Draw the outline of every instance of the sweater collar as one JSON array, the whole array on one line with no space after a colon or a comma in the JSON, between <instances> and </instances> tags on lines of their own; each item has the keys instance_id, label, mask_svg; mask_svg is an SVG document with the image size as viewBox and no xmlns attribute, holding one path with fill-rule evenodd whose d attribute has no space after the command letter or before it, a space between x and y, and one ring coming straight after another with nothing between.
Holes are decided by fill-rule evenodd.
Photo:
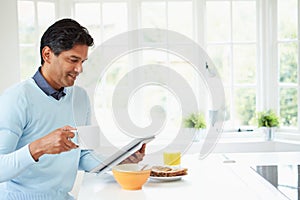
<instances>
[{"instance_id":1,"label":"sweater collar","mask_svg":"<svg viewBox=\"0 0 300 200\"><path fill-rule=\"evenodd\" d=\"M38 86L46 95L51 96L57 100L61 100L59 99L66 95L65 91L64 93L64 88L59 89L61 90L56 90L52 87L51 87L43 76L40 71L41 69L41 67L39 67L37 71L32 78L34 79L34 80Z\"/></svg>"}]
</instances>

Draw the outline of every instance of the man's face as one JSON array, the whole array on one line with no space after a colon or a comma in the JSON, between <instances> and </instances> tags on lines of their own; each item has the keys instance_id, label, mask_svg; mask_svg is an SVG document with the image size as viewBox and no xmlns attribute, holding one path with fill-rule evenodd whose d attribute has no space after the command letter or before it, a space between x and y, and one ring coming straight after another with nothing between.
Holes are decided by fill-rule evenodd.
<instances>
[{"instance_id":1,"label":"man's face","mask_svg":"<svg viewBox=\"0 0 300 200\"><path fill-rule=\"evenodd\" d=\"M58 90L59 89L63 87L73 86L77 76L83 71L82 67L83 61L87 60L88 50L88 46L86 45L75 45L71 50L61 52L57 57L50 49L49 63L47 61L44 71L42 66L42 73L45 77L48 82L53 88Z\"/></svg>"}]
</instances>

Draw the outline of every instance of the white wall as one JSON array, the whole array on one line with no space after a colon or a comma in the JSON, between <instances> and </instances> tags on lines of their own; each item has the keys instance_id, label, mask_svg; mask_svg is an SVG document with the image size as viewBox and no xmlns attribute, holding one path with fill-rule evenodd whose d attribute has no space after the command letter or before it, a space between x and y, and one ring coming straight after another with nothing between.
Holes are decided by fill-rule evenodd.
<instances>
[{"instance_id":1,"label":"white wall","mask_svg":"<svg viewBox=\"0 0 300 200\"><path fill-rule=\"evenodd\" d=\"M4 90L11 85L20 81L20 71L19 58L18 35L18 28L17 5L17 0L1 0L0 7L0 14L1 12L0 23L1 30L0 37L0 42L1 46L0 53L0 95Z\"/></svg>"}]
</instances>

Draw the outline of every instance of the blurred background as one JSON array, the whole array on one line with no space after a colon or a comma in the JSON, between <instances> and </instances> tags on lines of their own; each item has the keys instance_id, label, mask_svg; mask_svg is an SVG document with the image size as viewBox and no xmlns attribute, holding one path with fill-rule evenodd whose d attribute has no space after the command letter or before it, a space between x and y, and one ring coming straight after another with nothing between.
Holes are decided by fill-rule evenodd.
<instances>
[{"instance_id":1,"label":"blurred background","mask_svg":"<svg viewBox=\"0 0 300 200\"><path fill-rule=\"evenodd\" d=\"M2 0L0 4L1 18L1 42L0 93L8 86L31 77L40 65L39 46L40 38L46 28L58 19L65 17L70 17L75 19L89 30L95 41L95 46L90 50L90 54L104 41L122 32L142 28L155 28L168 29L181 33L195 41L205 50L214 63L222 79L225 91L226 101L226 117L223 131L254 130L257 126L255 119L257 111L272 109L281 117L281 125L278 131L284 133L298 134L300 126L299 115L299 30L299 0L293 0L59 0ZM193 68L181 58L173 54L151 50L141 50L141 51L121 57L111 65L103 80L106 92L101 98L99 105L102 109L111 108L111 94L116 83L129 71L136 66L144 64L159 64L170 66L184 77L192 87L199 101L205 107L209 100L203 79L197 76ZM142 116L155 104L162 105L167 112L169 122L176 128L181 121L180 114L180 106L173 94L162 88L155 86L151 86L146 90L138 91L139 100L133 104L132 117L135 122L148 124L147 118ZM188 48L189 44L178 43L178 48Z\"/></svg>"}]
</instances>

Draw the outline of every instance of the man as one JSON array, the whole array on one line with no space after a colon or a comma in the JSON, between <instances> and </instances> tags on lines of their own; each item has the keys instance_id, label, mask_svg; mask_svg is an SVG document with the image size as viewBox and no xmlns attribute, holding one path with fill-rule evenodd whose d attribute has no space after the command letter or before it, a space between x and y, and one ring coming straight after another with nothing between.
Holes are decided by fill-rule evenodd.
<instances>
[{"instance_id":1,"label":"man","mask_svg":"<svg viewBox=\"0 0 300 200\"><path fill-rule=\"evenodd\" d=\"M72 188L78 169L89 171L101 162L89 151L80 149L72 140L77 139L72 131L77 126L88 125L90 121L90 108L88 96L83 89L73 86L77 76L83 71L82 63L87 60L89 47L93 45L93 39L85 28L72 19L62 19L50 26L42 36L40 46L41 66L33 77L6 90L0 98L0 200L17 199L43 199L48 200L73 199L68 193ZM144 148L132 155L124 162L138 162L144 157Z\"/></svg>"}]
</instances>

